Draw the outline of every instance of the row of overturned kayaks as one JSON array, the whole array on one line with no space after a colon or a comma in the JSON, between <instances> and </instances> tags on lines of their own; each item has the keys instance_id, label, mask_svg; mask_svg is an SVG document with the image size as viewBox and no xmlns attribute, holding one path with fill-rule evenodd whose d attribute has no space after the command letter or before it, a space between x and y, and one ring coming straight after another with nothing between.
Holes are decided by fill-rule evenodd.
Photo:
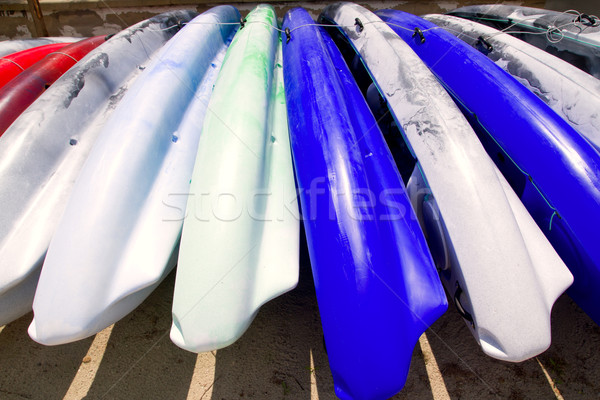
<instances>
[{"instance_id":1,"label":"row of overturned kayaks","mask_svg":"<svg viewBox=\"0 0 600 400\"><path fill-rule=\"evenodd\" d=\"M597 60L579 46L595 47L597 18L508 6L467 7L450 13L512 30L525 39L533 17L546 21L547 43L522 41L491 27L451 15L416 16L396 10L369 11L351 2L326 6L316 22L302 7L287 12L281 25L272 6L259 5L244 18L233 6L218 6L202 14L180 10L159 15L112 36L47 43L0 43L0 75L6 82L0 88L0 322L4 325L34 309L29 335L37 342L49 345L67 343L93 335L133 311L177 264L171 340L183 349L198 352L220 349L240 338L264 303L294 288L298 281L300 220L304 224L328 356L337 396L344 399L384 399L403 389L414 346L423 332L453 303L485 353L497 359L518 362L542 353L551 343L550 314L554 302L565 290L595 322L600 322L600 254L595 226L600 226L600 82L593 75ZM560 48L554 54L586 54L586 62L560 59L550 53L552 45Z\"/></svg>"}]
</instances>

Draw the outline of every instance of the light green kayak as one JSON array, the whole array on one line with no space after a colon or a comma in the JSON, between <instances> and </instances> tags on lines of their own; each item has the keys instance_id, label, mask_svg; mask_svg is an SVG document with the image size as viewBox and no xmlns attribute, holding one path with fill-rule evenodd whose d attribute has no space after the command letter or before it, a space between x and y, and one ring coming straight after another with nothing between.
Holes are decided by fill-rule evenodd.
<instances>
[{"instance_id":1,"label":"light green kayak","mask_svg":"<svg viewBox=\"0 0 600 400\"><path fill-rule=\"evenodd\" d=\"M229 48L210 101L201 136L191 184L181 242L174 297L171 338L175 344L190 351L201 352L225 347L239 338L248 327L262 304L294 288L298 282L299 217L288 132L281 59L281 44L276 15L272 6L258 5L247 17L245 26L239 30Z\"/></svg>"}]
</instances>

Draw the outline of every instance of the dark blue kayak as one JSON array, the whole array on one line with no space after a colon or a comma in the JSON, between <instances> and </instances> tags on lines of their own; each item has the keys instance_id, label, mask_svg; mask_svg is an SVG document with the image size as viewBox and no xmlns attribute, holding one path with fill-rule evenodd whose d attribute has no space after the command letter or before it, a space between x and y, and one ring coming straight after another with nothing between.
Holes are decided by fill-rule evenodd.
<instances>
[{"instance_id":1,"label":"dark blue kayak","mask_svg":"<svg viewBox=\"0 0 600 400\"><path fill-rule=\"evenodd\" d=\"M405 187L381 132L341 54L323 27L305 26L314 22L305 9L297 8L286 13L282 27L290 30L290 40L283 35L284 78L292 149L308 246L327 350L337 396L343 399L385 399L400 391L406 379L414 347L422 333L447 310L447 301L424 238L405 191Z\"/></svg>"},{"instance_id":2,"label":"dark blue kayak","mask_svg":"<svg viewBox=\"0 0 600 400\"><path fill-rule=\"evenodd\" d=\"M596 322L600 324L600 249L597 232L600 225L600 154L582 137L534 94L481 53L434 24L410 14L394 10L382 10L377 13L398 35L406 41L438 78L459 105L477 132L488 153L496 163L573 274L575 280L568 293Z\"/></svg>"}]
</instances>

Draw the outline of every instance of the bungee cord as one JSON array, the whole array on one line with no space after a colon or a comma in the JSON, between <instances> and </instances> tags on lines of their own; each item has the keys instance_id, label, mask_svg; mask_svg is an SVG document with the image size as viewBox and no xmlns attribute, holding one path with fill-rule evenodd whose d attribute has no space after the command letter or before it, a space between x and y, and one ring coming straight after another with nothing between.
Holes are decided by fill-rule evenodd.
<instances>
[{"instance_id":1,"label":"bungee cord","mask_svg":"<svg viewBox=\"0 0 600 400\"><path fill-rule=\"evenodd\" d=\"M552 43L557 43L561 41L565 38L564 29L570 26L574 26L582 30L592 27L600 26L600 18L594 15L585 14L573 9L562 12L556 16L552 22L547 28L540 32L533 32L522 30L512 30L510 29L523 23L527 18L516 21L496 33L484 36L483 39L490 39L501 34L518 34L545 35L548 41ZM264 25L286 35L289 41L293 32L304 27L332 27L340 29L351 29L357 26L360 33L366 25L381 23L418 34L420 35L429 31L442 28L437 26L426 29L420 29L410 28L403 25L390 22L378 21L369 21L363 22L357 17L354 25L326 24L322 24L316 23L300 25L291 29L282 29L277 25L270 24L263 21L253 21L249 22L242 18L239 22L182 22L160 29L155 29L158 31L163 31L187 25L239 25L242 29L246 26L256 24ZM573 21L557 26L556 22L560 16L565 14L577 16ZM423 36L420 40L424 41ZM586 20L590 22L585 23Z\"/></svg>"}]
</instances>

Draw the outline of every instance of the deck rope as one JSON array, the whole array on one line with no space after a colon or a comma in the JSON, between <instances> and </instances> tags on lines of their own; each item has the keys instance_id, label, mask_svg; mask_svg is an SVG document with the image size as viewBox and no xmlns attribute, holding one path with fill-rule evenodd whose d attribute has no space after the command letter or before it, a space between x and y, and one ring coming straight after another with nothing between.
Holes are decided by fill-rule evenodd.
<instances>
[{"instance_id":1,"label":"deck rope","mask_svg":"<svg viewBox=\"0 0 600 400\"><path fill-rule=\"evenodd\" d=\"M286 34L288 42L293 32L304 27L326 27L342 29L355 29L357 25L362 26L361 32L366 25L378 23L382 23L388 26L393 26L414 33L414 28L409 28L399 24L388 22L380 21L369 21L358 24L356 22L352 25L326 24L313 23L300 25L292 29L287 28L284 30L276 26L263 21L246 21L242 20L238 22L221 23L215 22L191 22L181 23L158 30L167 30L177 26L192 24L193 25L240 25L244 27L249 25L258 24L264 25L270 27L279 32ZM438 80L453 98L460 102L464 108L474 117L478 125L485 131L517 169L527 177L529 181L545 202L549 208L553 211L550 220L548 229L551 230L554 217L562 218L556 209L550 202L535 182L532 176L520 167L512 158L494 137L480 122L476 114L466 107L456 95L438 78ZM561 29L569 25L576 25L581 22L574 21L557 27L553 25L543 32L507 31L509 29L518 24L518 21L499 32L485 38L490 38L496 35L504 33L519 33L542 34L550 35L550 29ZM437 29L444 29L441 27L435 26L419 31L422 33ZM568 10L563 13L569 13L573 11L577 13L579 20L585 15L573 10ZM596 16L589 16L589 18L594 18L598 20ZM562 40L563 34L558 41ZM420 171L423 176L424 174Z\"/></svg>"},{"instance_id":2,"label":"deck rope","mask_svg":"<svg viewBox=\"0 0 600 400\"><path fill-rule=\"evenodd\" d=\"M23 67L13 60L10 60L12 59L2 57L1 59L0 57L0 60L4 60L12 63L18 67L23 71L25 71L25 69Z\"/></svg>"}]
</instances>

